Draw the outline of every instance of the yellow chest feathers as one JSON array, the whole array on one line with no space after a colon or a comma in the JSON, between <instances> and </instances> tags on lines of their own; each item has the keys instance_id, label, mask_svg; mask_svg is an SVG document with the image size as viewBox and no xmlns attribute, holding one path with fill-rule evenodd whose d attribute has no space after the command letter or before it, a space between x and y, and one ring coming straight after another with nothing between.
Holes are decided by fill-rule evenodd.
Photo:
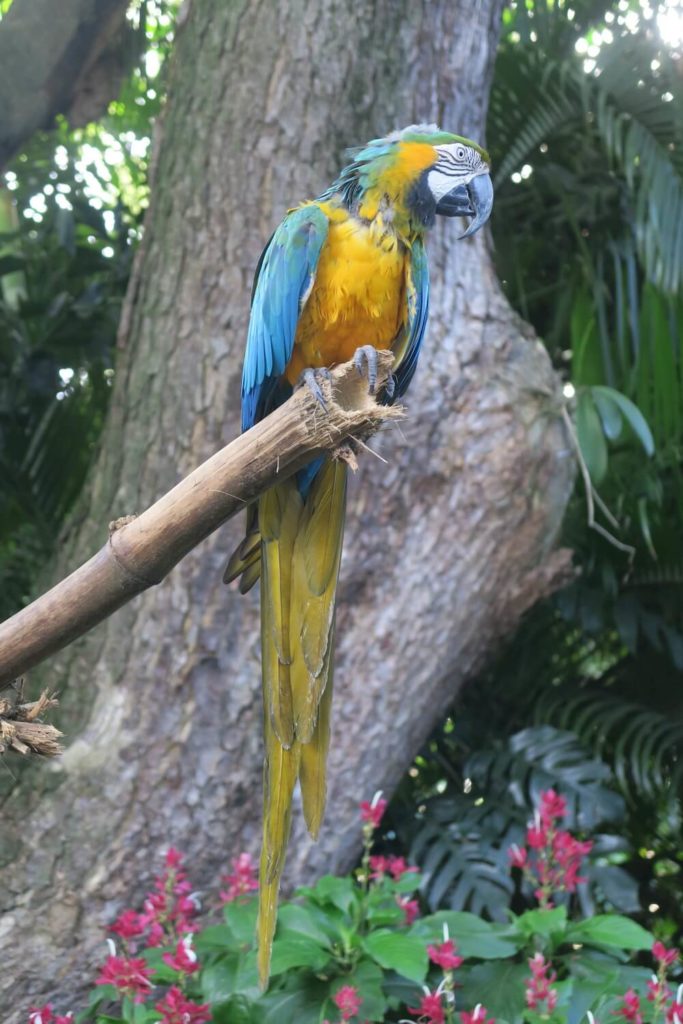
<instances>
[{"instance_id":1,"label":"yellow chest feathers","mask_svg":"<svg viewBox=\"0 0 683 1024\"><path fill-rule=\"evenodd\" d=\"M406 316L405 280L407 252L395 234L378 219L367 224L337 208L327 211L331 221L328 236L320 256L314 286L302 313L297 330L293 355L285 375L293 384L304 368L328 366L350 359L358 347L369 344L381 349L390 348Z\"/></svg>"}]
</instances>

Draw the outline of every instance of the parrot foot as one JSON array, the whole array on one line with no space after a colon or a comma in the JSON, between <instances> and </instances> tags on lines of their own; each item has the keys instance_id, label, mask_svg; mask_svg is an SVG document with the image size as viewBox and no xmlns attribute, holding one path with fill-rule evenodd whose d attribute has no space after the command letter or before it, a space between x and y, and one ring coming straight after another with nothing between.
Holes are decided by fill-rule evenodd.
<instances>
[{"instance_id":1,"label":"parrot foot","mask_svg":"<svg viewBox=\"0 0 683 1024\"><path fill-rule=\"evenodd\" d=\"M378 371L378 360L377 349L371 345L365 345L358 348L354 355L353 362L359 374L364 377L367 372L368 386L368 390L371 395L375 395Z\"/></svg>"},{"instance_id":2,"label":"parrot foot","mask_svg":"<svg viewBox=\"0 0 683 1024\"><path fill-rule=\"evenodd\" d=\"M320 381L331 381L331 374L329 369L325 367L319 368L307 368L301 373L297 387L306 386L315 399L326 412L327 408Z\"/></svg>"}]
</instances>

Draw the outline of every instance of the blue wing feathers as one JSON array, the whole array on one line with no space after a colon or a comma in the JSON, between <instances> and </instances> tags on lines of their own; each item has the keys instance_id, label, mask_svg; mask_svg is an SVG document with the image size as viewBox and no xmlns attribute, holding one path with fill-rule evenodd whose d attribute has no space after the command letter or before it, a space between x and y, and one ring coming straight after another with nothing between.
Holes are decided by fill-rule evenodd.
<instances>
[{"instance_id":1,"label":"blue wing feathers","mask_svg":"<svg viewBox=\"0 0 683 1024\"><path fill-rule=\"evenodd\" d=\"M418 358L426 328L429 304L429 273L426 252L422 241L418 239L413 245L410 269L410 282L413 286L408 288L407 298L408 302L408 314L406 328L408 332L408 344L403 358L394 373L396 385L392 402L401 397L407 389L416 370Z\"/></svg>"},{"instance_id":2,"label":"blue wing feathers","mask_svg":"<svg viewBox=\"0 0 683 1024\"><path fill-rule=\"evenodd\" d=\"M248 429L269 410L278 394L278 381L291 358L302 300L309 292L314 279L320 252L327 236L329 223L323 211L313 203L291 211L274 233L259 262L252 298L252 306L242 379L242 430Z\"/></svg>"}]
</instances>

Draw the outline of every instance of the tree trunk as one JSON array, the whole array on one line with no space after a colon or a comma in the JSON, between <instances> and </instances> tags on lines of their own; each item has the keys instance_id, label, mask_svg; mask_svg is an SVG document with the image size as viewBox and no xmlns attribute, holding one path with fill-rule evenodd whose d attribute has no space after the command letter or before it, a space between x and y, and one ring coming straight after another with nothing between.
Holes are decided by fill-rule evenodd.
<instances>
[{"instance_id":1,"label":"tree trunk","mask_svg":"<svg viewBox=\"0 0 683 1024\"><path fill-rule=\"evenodd\" d=\"M250 285L259 252L286 208L326 186L343 161L343 148L412 122L431 120L481 141L502 0L363 0L350 10L333 0L286 0L282 3L206 0L191 6L179 32L165 119L159 134L153 200L122 323L116 384L99 460L68 541L69 567L101 544L109 521L142 508L238 431L240 366L246 333ZM374 442L384 461L367 455L351 487L338 616L338 646L329 810L319 845L311 844L297 824L290 859L290 879L311 879L316 872L348 868L357 851L356 805L378 788L390 791L456 694L532 601L552 587L566 559L549 554L571 484L572 462L559 414L561 395L542 345L528 336L499 293L483 237L459 243L457 223L435 228L429 247L433 286L431 320L420 369L408 397L408 420ZM261 776L258 593L243 597L221 585L222 568L242 526L234 522L196 549L159 587L133 602L50 663L40 679L64 691L61 726L72 741L60 762L24 772L3 805L1 974L10 1021L23 1021L29 999L81 994L103 952L104 928L123 907L138 900L168 843L186 851L197 885L211 888L232 854L259 846Z\"/></svg>"}]
</instances>

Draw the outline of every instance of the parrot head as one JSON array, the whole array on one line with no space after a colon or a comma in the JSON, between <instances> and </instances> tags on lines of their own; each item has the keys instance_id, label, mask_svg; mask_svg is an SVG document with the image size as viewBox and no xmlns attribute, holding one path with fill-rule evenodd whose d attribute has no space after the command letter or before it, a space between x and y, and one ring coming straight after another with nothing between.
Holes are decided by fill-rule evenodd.
<instances>
[{"instance_id":1,"label":"parrot head","mask_svg":"<svg viewBox=\"0 0 683 1024\"><path fill-rule=\"evenodd\" d=\"M489 218L493 204L493 188L489 172L489 155L479 145L463 137L442 131L435 125L414 125L370 142L365 146L351 152L353 159L328 192L339 194L350 208L370 219L383 210L408 223L412 231L420 231L432 226L437 215L452 217L461 216L470 218L469 226L461 237L465 238L475 233Z\"/></svg>"}]
</instances>

